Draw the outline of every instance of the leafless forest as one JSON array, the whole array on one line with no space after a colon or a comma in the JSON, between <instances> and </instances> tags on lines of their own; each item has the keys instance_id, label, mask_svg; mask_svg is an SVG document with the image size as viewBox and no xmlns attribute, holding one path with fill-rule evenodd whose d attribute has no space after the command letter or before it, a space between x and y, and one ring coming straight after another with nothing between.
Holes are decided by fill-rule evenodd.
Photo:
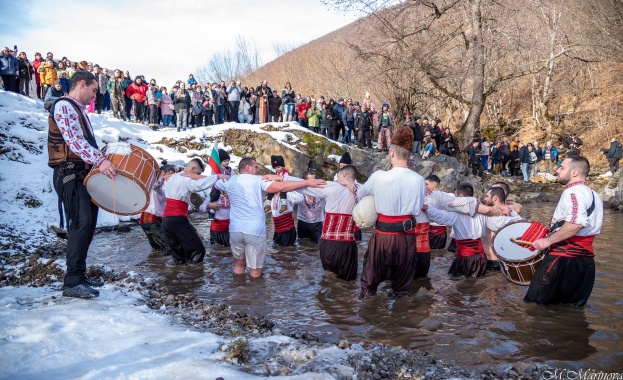
<instances>
[{"instance_id":1,"label":"leafless forest","mask_svg":"<svg viewBox=\"0 0 623 380\"><path fill-rule=\"evenodd\" d=\"M440 118L466 143L476 129L491 137L518 134L524 138L561 139L574 130L587 141L586 146L603 146L623 130L623 0L432 0L395 1L391 0L340 0L325 2L337 12L357 12L362 16L359 21L293 50L283 47L279 58L258 68L257 52L242 39L229 58L230 71L206 68L205 78L226 80L236 76L249 86L267 78L271 87L281 89L287 80L291 82L297 94L362 99L367 90L376 104L389 103L398 115L409 109L414 114Z\"/></svg>"}]
</instances>

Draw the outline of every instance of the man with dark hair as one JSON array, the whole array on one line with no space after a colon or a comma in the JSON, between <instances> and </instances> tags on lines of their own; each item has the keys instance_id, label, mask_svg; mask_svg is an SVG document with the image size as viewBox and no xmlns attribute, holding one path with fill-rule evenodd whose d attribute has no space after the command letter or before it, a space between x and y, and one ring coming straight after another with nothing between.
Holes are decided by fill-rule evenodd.
<instances>
[{"instance_id":1,"label":"man with dark hair","mask_svg":"<svg viewBox=\"0 0 623 380\"><path fill-rule=\"evenodd\" d=\"M91 287L103 285L86 278L86 261L88 249L93 237L97 221L98 206L92 203L83 181L92 167L97 167L101 173L114 180L116 171L111 162L107 160L98 148L94 133L86 112L86 106L95 98L98 86L94 76L87 72L76 72L71 79L69 94L57 100L52 106L48 121L49 126L48 141L49 166L54 169L53 180L54 187L58 195L59 212L61 213L61 229L63 225L63 207L67 221L67 251L66 260L67 270L64 281L63 297L93 298L98 296L99 292Z\"/></svg>"},{"instance_id":2,"label":"man with dark hair","mask_svg":"<svg viewBox=\"0 0 623 380\"><path fill-rule=\"evenodd\" d=\"M188 163L183 172L171 175L164 185L164 192L166 196L166 202L162 222L162 227L170 243L173 260L173 264L202 263L206 252L205 247L197 232L188 219L188 209L191 194L211 188L218 179L230 177L221 174L217 175L201 176L206 166L200 158L193 158Z\"/></svg>"},{"instance_id":3,"label":"man with dark hair","mask_svg":"<svg viewBox=\"0 0 623 380\"><path fill-rule=\"evenodd\" d=\"M565 159L557 171L559 183L565 185L565 189L561 196L552 218L551 233L548 237L536 240L533 245L536 249L543 250L549 248L548 252L534 275L524 300L541 304L572 304L578 306L584 306L591 294L595 278L595 265L593 243L595 236L600 233L603 222L603 203L598 193L591 189L586 181L590 168L588 160L584 156L575 155Z\"/></svg>"},{"instance_id":4,"label":"man with dark hair","mask_svg":"<svg viewBox=\"0 0 623 380\"><path fill-rule=\"evenodd\" d=\"M447 227L444 225L440 225L436 223L432 222L429 227L429 239L430 249L444 249L447 241ZM431 174L425 178L425 181L427 193L427 198L433 198L434 191L439 191L440 180L438 176ZM427 201L428 205L430 203Z\"/></svg>"},{"instance_id":5,"label":"man with dark hair","mask_svg":"<svg viewBox=\"0 0 623 380\"><path fill-rule=\"evenodd\" d=\"M240 175L233 176L229 181L219 181L215 184L215 188L227 193L231 202L230 223L230 244L234 261L234 274L244 274L245 268L249 266L249 273L251 277L258 277L262 275L262 269L266 255L266 232L265 213L263 209L263 199L266 192L272 193L293 191L306 186L321 187L326 183L322 180L312 179L294 182L283 182L283 177L276 175L260 177L257 163L254 158L246 157L241 160L238 167Z\"/></svg>"}]
</instances>

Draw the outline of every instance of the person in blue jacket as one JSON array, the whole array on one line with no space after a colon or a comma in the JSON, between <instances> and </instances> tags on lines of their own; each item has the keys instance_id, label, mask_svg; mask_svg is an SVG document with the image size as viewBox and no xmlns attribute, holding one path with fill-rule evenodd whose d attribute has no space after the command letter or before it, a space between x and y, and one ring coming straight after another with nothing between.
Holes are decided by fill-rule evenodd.
<instances>
[{"instance_id":1,"label":"person in blue jacket","mask_svg":"<svg viewBox=\"0 0 623 380\"><path fill-rule=\"evenodd\" d=\"M557 167L558 157L558 151L551 141L547 141L545 148L544 146L541 153L542 159L544 163L546 172L552 174L556 171Z\"/></svg>"}]
</instances>

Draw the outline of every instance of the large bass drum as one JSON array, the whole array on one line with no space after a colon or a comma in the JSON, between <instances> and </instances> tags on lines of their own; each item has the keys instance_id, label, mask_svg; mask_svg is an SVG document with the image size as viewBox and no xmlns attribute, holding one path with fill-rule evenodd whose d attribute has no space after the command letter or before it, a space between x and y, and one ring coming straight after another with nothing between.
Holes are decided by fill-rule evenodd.
<instances>
[{"instance_id":1,"label":"large bass drum","mask_svg":"<svg viewBox=\"0 0 623 380\"><path fill-rule=\"evenodd\" d=\"M541 252L530 245L526 244L518 244L512 240L526 241L531 243L539 238L544 237L548 231L546 227L537 222L521 221L516 221L508 224L496 232L492 241L492 247L494 252L499 259L501 270L506 279L512 283L520 285L529 285L534 274L545 256L545 252Z\"/></svg>"},{"instance_id":2,"label":"large bass drum","mask_svg":"<svg viewBox=\"0 0 623 380\"><path fill-rule=\"evenodd\" d=\"M114 182L97 168L93 168L84 180L84 184L94 203L106 211L119 215L135 215L146 209L149 204L151 190L158 176L159 170L157 162L150 154L137 146L125 143L110 143L101 151L116 169L117 175Z\"/></svg>"}]
</instances>

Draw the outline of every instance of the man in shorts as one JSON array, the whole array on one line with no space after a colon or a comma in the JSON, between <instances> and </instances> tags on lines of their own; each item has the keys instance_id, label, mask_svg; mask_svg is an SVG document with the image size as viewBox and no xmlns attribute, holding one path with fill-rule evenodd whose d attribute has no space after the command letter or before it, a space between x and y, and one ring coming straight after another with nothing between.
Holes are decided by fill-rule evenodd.
<instances>
[{"instance_id":1,"label":"man in shorts","mask_svg":"<svg viewBox=\"0 0 623 380\"><path fill-rule=\"evenodd\" d=\"M261 277L262 269L266 254L266 236L265 215L263 201L265 193L275 193L293 191L305 187L322 187L327 183L323 180L315 179L293 182L282 182L282 176L259 176L259 167L254 158L242 158L239 164L239 175L231 177L229 181L219 181L215 184L215 188L228 194L231 206L230 219L230 244L234 261L234 274L244 274L245 268L249 266L249 273L251 277Z\"/></svg>"}]
</instances>

